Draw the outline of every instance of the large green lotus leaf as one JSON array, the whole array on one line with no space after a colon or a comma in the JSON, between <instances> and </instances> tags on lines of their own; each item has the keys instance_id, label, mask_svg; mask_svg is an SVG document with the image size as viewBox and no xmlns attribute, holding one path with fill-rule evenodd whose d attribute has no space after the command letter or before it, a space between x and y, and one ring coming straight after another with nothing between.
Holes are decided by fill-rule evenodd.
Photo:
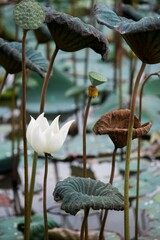
<instances>
[{"instance_id":1,"label":"large green lotus leaf","mask_svg":"<svg viewBox=\"0 0 160 240\"><path fill-rule=\"evenodd\" d=\"M153 208L147 209L146 211L146 215L149 219L150 220L159 220L160 206L160 204L154 204Z\"/></svg>"},{"instance_id":2,"label":"large green lotus leaf","mask_svg":"<svg viewBox=\"0 0 160 240\"><path fill-rule=\"evenodd\" d=\"M142 210L151 210L157 205L159 204L157 202L152 199L154 198L148 197L142 197L140 198L139 199L139 209ZM133 200L132 205L133 208L136 209L136 200L137 199Z\"/></svg>"},{"instance_id":3,"label":"large green lotus leaf","mask_svg":"<svg viewBox=\"0 0 160 240\"><path fill-rule=\"evenodd\" d=\"M118 210L124 210L124 200L123 196L119 193L118 189L111 186L113 185L109 184L106 184L98 180L87 178L73 177L69 177L57 183L53 193L55 202L56 201L62 201L61 209L68 213L72 215L76 215L76 213L82 209L87 209L91 208L95 210L103 209Z\"/></svg>"},{"instance_id":4,"label":"large green lotus leaf","mask_svg":"<svg viewBox=\"0 0 160 240\"><path fill-rule=\"evenodd\" d=\"M140 162L140 171L143 171L147 169L151 166L150 162L144 159L141 159ZM137 159L135 160L131 160L130 163L130 172L132 173L136 173L137 171ZM124 173L125 171L125 161L121 161L123 162L119 163L119 167L118 167L120 171Z\"/></svg>"},{"instance_id":5,"label":"large green lotus leaf","mask_svg":"<svg viewBox=\"0 0 160 240\"><path fill-rule=\"evenodd\" d=\"M108 53L108 43L106 38L94 27L81 21L79 18L70 16L70 15L64 13L58 12L50 8L49 7L46 11L46 18L45 20L58 49L59 48L64 51L71 52L77 51L82 49L85 48L90 48L101 55L104 60L107 57Z\"/></svg>"},{"instance_id":6,"label":"large green lotus leaf","mask_svg":"<svg viewBox=\"0 0 160 240\"><path fill-rule=\"evenodd\" d=\"M159 93L160 85L160 76L159 78L153 77L155 78L151 78L145 85L143 93L143 97L145 95L155 95L153 96L157 95L160 96L160 91Z\"/></svg>"},{"instance_id":7,"label":"large green lotus leaf","mask_svg":"<svg viewBox=\"0 0 160 240\"><path fill-rule=\"evenodd\" d=\"M159 45L160 33L160 20L159 15L153 16L144 17L138 21L136 21L129 19L123 17L123 18L120 17L106 5L104 4L100 4L95 7L95 12L96 18L98 22L99 23L117 31L121 34L131 48L138 57L142 62L152 64L159 63L160 61L160 49Z\"/></svg>"},{"instance_id":8,"label":"large green lotus leaf","mask_svg":"<svg viewBox=\"0 0 160 240\"><path fill-rule=\"evenodd\" d=\"M112 142L111 141L108 136L102 135L104 136L100 136L93 134L88 134L86 135L87 149L87 156L90 157L99 157L100 155L111 154L112 154L113 150L114 147ZM54 158L59 159L57 160L62 160L66 159L66 161L69 157L70 156L73 161L73 158L76 159L77 156L81 158L82 158L83 149L82 148L82 144L79 143L82 142L82 136L78 134L79 135L77 135L71 139L67 139L65 144L66 148L64 147L58 152L54 154ZM73 151L74 148L74 153Z\"/></svg>"},{"instance_id":9,"label":"large green lotus leaf","mask_svg":"<svg viewBox=\"0 0 160 240\"><path fill-rule=\"evenodd\" d=\"M17 226L18 226L19 221L22 221L23 219L23 217L9 217L9 218L1 220L0 221L0 238L6 240L17 240L18 237L23 237L23 236L22 232L18 230Z\"/></svg>"},{"instance_id":10,"label":"large green lotus leaf","mask_svg":"<svg viewBox=\"0 0 160 240\"><path fill-rule=\"evenodd\" d=\"M99 4L95 7L95 11L96 17L98 22L112 29L114 29L118 31L118 32L122 34L125 34L130 33L128 34L135 33L144 32L149 31L160 30L160 20L159 15L143 17L138 21L133 21L135 20L120 17L105 4Z\"/></svg>"},{"instance_id":11,"label":"large green lotus leaf","mask_svg":"<svg viewBox=\"0 0 160 240\"><path fill-rule=\"evenodd\" d=\"M159 167L153 168L155 167L151 168L151 167L147 170L149 171L146 171L142 172L140 176L141 180L147 181L155 185L156 186L158 186L160 181L160 169Z\"/></svg>"},{"instance_id":12,"label":"large green lotus leaf","mask_svg":"<svg viewBox=\"0 0 160 240\"><path fill-rule=\"evenodd\" d=\"M149 183L150 182L141 181L140 179L140 189L139 196L143 196L148 194L154 191L155 190L155 186ZM129 196L130 200L131 200L135 199L136 195L136 180L135 178L131 178L129 184ZM123 195L124 184L124 180L122 180L117 182L116 182L112 185L118 188L120 192L122 192Z\"/></svg>"},{"instance_id":13,"label":"large green lotus leaf","mask_svg":"<svg viewBox=\"0 0 160 240\"><path fill-rule=\"evenodd\" d=\"M44 240L44 220L43 215L38 214L31 216L30 233L30 239L35 240ZM59 227L59 224L55 222L55 221L51 215L49 215L47 216L48 224L48 229L53 229L51 228L57 227L55 228ZM17 227L23 231L24 223L24 219L20 220Z\"/></svg>"},{"instance_id":14,"label":"large green lotus leaf","mask_svg":"<svg viewBox=\"0 0 160 240\"><path fill-rule=\"evenodd\" d=\"M160 203L160 192L156 193L153 197L153 198L156 202Z\"/></svg>"},{"instance_id":15,"label":"large green lotus leaf","mask_svg":"<svg viewBox=\"0 0 160 240\"><path fill-rule=\"evenodd\" d=\"M12 142L8 140L6 140L0 143L0 174L5 174L7 172L11 171L13 168L13 157L11 153L12 149ZM17 162L19 162L17 153L15 153L15 157L17 160Z\"/></svg>"},{"instance_id":16,"label":"large green lotus leaf","mask_svg":"<svg viewBox=\"0 0 160 240\"><path fill-rule=\"evenodd\" d=\"M63 122L63 117L66 118L66 116L73 112L76 108L74 100L74 98L67 98L66 96L66 92L72 87L72 83L70 79L61 71L58 68L54 67L52 76L50 78L47 91L45 107L45 112L46 114L50 114L51 119L53 120L54 116L53 114L58 115L58 114L62 115L61 119ZM37 84L36 88L28 89L27 94L27 110L30 115L39 115L39 110L40 106L41 96L42 87L43 83L38 75L32 72L31 77L35 79L35 81Z\"/></svg>"},{"instance_id":17,"label":"large green lotus leaf","mask_svg":"<svg viewBox=\"0 0 160 240\"><path fill-rule=\"evenodd\" d=\"M17 42L10 42L10 43L0 38L0 65L4 67L7 72L13 74L22 71L22 53L21 55L22 49L22 44ZM27 68L38 73L40 76L44 77L45 73L47 70L48 63L46 59L42 56L40 52L37 52L33 49L29 47L27 47L26 50L26 68Z\"/></svg>"}]
</instances>

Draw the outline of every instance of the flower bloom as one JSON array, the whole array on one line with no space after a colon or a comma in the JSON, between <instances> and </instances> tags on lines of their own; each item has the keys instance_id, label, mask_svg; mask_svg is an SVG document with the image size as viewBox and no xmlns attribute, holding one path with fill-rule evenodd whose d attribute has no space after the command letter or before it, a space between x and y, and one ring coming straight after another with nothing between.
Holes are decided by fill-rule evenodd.
<instances>
[{"instance_id":1,"label":"flower bloom","mask_svg":"<svg viewBox=\"0 0 160 240\"><path fill-rule=\"evenodd\" d=\"M36 120L32 117L30 122L28 126L26 134L27 140L33 149L39 154L47 153L50 154L60 150L67 136L70 127L74 120L69 121L65 124L63 125L61 129L59 129L59 117L61 116L58 116L54 119L50 125L49 126L48 120L44 117L44 113L41 113Z\"/></svg>"},{"instance_id":2,"label":"flower bloom","mask_svg":"<svg viewBox=\"0 0 160 240\"><path fill-rule=\"evenodd\" d=\"M108 113L102 116L95 124L93 129L96 135L97 134L108 134L114 144L117 148L122 148L127 145L128 127L129 123L130 111L129 109L120 109ZM136 116L134 116L134 121L132 139L134 139L142 136L148 133L153 123L149 122L148 122L142 125Z\"/></svg>"}]
</instances>

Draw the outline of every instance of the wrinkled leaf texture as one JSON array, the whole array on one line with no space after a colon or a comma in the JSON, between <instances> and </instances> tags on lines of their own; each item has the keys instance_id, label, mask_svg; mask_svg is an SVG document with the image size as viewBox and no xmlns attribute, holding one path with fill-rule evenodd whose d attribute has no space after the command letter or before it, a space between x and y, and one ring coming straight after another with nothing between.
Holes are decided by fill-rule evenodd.
<instances>
[{"instance_id":1,"label":"wrinkled leaf texture","mask_svg":"<svg viewBox=\"0 0 160 240\"><path fill-rule=\"evenodd\" d=\"M55 201L59 201L62 200L62 202L61 209L72 215L76 215L76 214L80 209L84 209L91 208L95 210L103 209L118 210L123 210L124 206L123 197L117 188L113 188L111 184L106 184L98 180L96 180L89 178L73 177L69 177L64 180L57 183L55 189L53 193Z\"/></svg>"},{"instance_id":2,"label":"wrinkled leaf texture","mask_svg":"<svg viewBox=\"0 0 160 240\"><path fill-rule=\"evenodd\" d=\"M94 27L91 25L87 24L82 21L77 17L74 17L67 14L56 11L55 10L50 8L46 8L46 17L45 21L58 48L64 51L71 52L77 51L82 49L85 48L90 48L96 52L97 53L101 54L102 58L102 59L106 59L108 55L108 42L106 38Z\"/></svg>"},{"instance_id":3,"label":"wrinkled leaf texture","mask_svg":"<svg viewBox=\"0 0 160 240\"><path fill-rule=\"evenodd\" d=\"M8 42L0 38L0 65L5 68L5 70L9 73L14 74L22 71L22 53L21 55L22 49L22 44L18 42ZM36 72L41 76L44 77L45 72L47 71L48 61L44 58L43 57L40 52L37 52L33 49L29 47L26 47L26 68Z\"/></svg>"}]
</instances>

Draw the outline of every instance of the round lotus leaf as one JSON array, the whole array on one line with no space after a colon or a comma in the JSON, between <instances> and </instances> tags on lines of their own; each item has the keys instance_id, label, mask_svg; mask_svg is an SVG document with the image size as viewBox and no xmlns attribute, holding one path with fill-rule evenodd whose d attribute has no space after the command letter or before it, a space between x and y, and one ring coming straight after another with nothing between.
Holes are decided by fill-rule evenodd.
<instances>
[{"instance_id":1,"label":"round lotus leaf","mask_svg":"<svg viewBox=\"0 0 160 240\"><path fill-rule=\"evenodd\" d=\"M90 72L89 73L89 78L93 86L97 86L107 81L106 77L105 77L102 75L96 72L92 71Z\"/></svg>"},{"instance_id":2,"label":"round lotus leaf","mask_svg":"<svg viewBox=\"0 0 160 240\"><path fill-rule=\"evenodd\" d=\"M40 5L39 3L38 3L34 0L22 0L20 3L15 6L14 13L14 17L16 24L21 26L25 29L30 30L39 28L43 23L45 18L45 14L43 9Z\"/></svg>"},{"instance_id":3,"label":"round lotus leaf","mask_svg":"<svg viewBox=\"0 0 160 240\"><path fill-rule=\"evenodd\" d=\"M87 209L91 208L95 210L103 209L118 210L124 210L124 198L117 188L114 187L110 184L106 184L98 180L96 180L89 178L73 177L69 177L61 181L59 181L56 185L55 189L53 193L55 202L56 201L62 201L61 209L68 213L72 215L76 215L76 213L82 209Z\"/></svg>"}]
</instances>

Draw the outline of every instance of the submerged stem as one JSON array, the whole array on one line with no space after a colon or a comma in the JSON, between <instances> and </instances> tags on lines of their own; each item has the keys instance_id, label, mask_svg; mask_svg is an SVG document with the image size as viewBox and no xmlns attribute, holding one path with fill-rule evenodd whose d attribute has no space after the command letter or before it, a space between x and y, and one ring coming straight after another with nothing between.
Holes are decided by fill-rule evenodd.
<instances>
[{"instance_id":1,"label":"submerged stem","mask_svg":"<svg viewBox=\"0 0 160 240\"><path fill-rule=\"evenodd\" d=\"M88 230L87 232L85 231L86 227L86 223L88 219L89 212L90 208L88 208L84 210L84 217L81 228L80 236L80 240L83 240L84 238L84 233L85 235L85 240L88 240Z\"/></svg>"},{"instance_id":2,"label":"submerged stem","mask_svg":"<svg viewBox=\"0 0 160 240\"><path fill-rule=\"evenodd\" d=\"M24 232L25 240L29 240L30 236L30 213L29 209L28 192L28 160L27 149L26 130L26 122L27 124L26 117L26 58L25 54L26 44L26 40L27 30L23 29L22 49L22 106L21 110L22 112L22 126L23 142L24 160L24 181L25 187L24 185L25 191L25 204L24 202L25 208L25 227Z\"/></svg>"},{"instance_id":3,"label":"submerged stem","mask_svg":"<svg viewBox=\"0 0 160 240\"><path fill-rule=\"evenodd\" d=\"M130 230L129 211L129 187L130 169L130 160L131 148L132 138L134 119L135 109L136 99L138 88L142 74L143 74L146 64L147 63L142 63L134 85L131 101L130 111L131 110L129 121L128 132L127 142L126 159L125 171L124 188L124 207L125 205L124 214L124 234L125 240L130 240Z\"/></svg>"},{"instance_id":4,"label":"submerged stem","mask_svg":"<svg viewBox=\"0 0 160 240\"><path fill-rule=\"evenodd\" d=\"M48 240L48 225L47 214L46 201L47 183L48 167L48 155L49 154L45 153L45 170L44 175L43 190L43 208L44 224L44 239L47 240Z\"/></svg>"},{"instance_id":5,"label":"submerged stem","mask_svg":"<svg viewBox=\"0 0 160 240\"><path fill-rule=\"evenodd\" d=\"M112 164L110 178L109 183L112 184L113 184L115 169L115 163L116 157L117 147L115 146L112 157ZM103 237L104 229L108 214L108 210L105 210L105 212L102 220L100 232L99 236L99 240L103 239Z\"/></svg>"}]
</instances>

